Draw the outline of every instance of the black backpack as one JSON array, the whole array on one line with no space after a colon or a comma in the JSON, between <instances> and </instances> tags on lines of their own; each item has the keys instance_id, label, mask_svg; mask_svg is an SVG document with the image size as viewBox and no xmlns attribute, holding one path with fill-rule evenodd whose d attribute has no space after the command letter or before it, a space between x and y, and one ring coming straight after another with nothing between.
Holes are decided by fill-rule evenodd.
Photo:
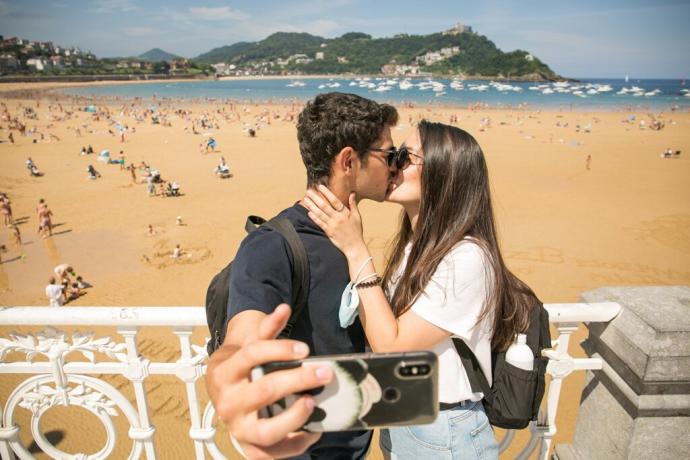
<instances>
[{"instance_id":1,"label":"black backpack","mask_svg":"<svg viewBox=\"0 0 690 460\"><path fill-rule=\"evenodd\" d=\"M309 265L306 251L302 242L292 224L288 219L275 217L269 221L257 216L248 216L244 229L249 233L253 232L264 226L278 232L284 237L293 256L294 264L292 276L292 292L293 296L291 304L292 312L287 324L279 336L289 337L300 313L305 307L309 290ZM207 350L209 357L224 342L228 320L227 315L227 309L229 297L230 278L232 261L212 279L207 290L205 306L207 321L211 337L207 344Z\"/></svg>"},{"instance_id":2,"label":"black backpack","mask_svg":"<svg viewBox=\"0 0 690 460\"><path fill-rule=\"evenodd\" d=\"M506 352L492 352L492 363L493 385L489 386L476 358L467 345L460 339L452 339L466 371L473 392L480 392L484 394L483 404L490 423L495 426L507 429L522 429L528 426L530 421L536 420L545 389L545 375L548 359L542 356L542 350L551 347L548 312L540 301L534 296L534 304L530 313L529 326L526 332L527 344L535 354L533 371L522 370L505 362Z\"/></svg>"}]
</instances>

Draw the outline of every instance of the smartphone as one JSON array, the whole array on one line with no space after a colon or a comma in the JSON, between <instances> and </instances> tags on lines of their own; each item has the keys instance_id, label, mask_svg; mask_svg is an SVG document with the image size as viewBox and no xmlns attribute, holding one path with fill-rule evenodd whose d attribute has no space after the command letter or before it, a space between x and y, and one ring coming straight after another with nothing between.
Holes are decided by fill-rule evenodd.
<instances>
[{"instance_id":1,"label":"smartphone","mask_svg":"<svg viewBox=\"0 0 690 460\"><path fill-rule=\"evenodd\" d=\"M328 365L333 369L334 378L328 385L285 397L259 411L260 417L273 417L285 410L305 393L313 395L316 405L312 415L303 427L304 431L319 432L361 430L374 428L433 423L438 414L438 358L432 351L398 353L369 353L342 355L320 356L294 361L271 362L254 368L249 378L256 380L269 373L303 366Z\"/></svg>"}]
</instances>

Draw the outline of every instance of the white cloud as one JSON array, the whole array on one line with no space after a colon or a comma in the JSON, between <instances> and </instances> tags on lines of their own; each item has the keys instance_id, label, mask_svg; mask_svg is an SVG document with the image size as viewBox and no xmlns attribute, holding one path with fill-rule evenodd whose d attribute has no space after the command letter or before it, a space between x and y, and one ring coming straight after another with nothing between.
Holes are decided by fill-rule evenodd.
<instances>
[{"instance_id":1,"label":"white cloud","mask_svg":"<svg viewBox=\"0 0 690 460\"><path fill-rule=\"evenodd\" d=\"M147 27L127 27L123 29L125 35L132 37L138 37L149 36L154 35L158 33L157 31L151 28Z\"/></svg>"},{"instance_id":2,"label":"white cloud","mask_svg":"<svg viewBox=\"0 0 690 460\"><path fill-rule=\"evenodd\" d=\"M125 12L134 11L139 8L133 4L132 0L96 0L94 3L96 7L90 11L98 13L104 13Z\"/></svg>"},{"instance_id":3,"label":"white cloud","mask_svg":"<svg viewBox=\"0 0 690 460\"><path fill-rule=\"evenodd\" d=\"M195 7L188 9L197 19L210 21L221 20L244 20L250 17L248 14L242 11L230 8L229 6L225 6L221 7Z\"/></svg>"}]
</instances>

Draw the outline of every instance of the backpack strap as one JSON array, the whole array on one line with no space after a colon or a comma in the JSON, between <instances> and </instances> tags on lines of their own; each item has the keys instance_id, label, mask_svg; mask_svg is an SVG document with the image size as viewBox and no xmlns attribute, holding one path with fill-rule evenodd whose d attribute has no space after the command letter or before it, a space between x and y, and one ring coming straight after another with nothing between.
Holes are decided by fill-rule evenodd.
<instances>
[{"instance_id":1,"label":"backpack strap","mask_svg":"<svg viewBox=\"0 0 690 460\"><path fill-rule=\"evenodd\" d=\"M474 354L463 340L456 338L452 338L453 343L459 355L464 368L467 374L470 385L473 392L479 392L483 393L484 397L490 402L493 396L491 388Z\"/></svg>"},{"instance_id":2,"label":"backpack strap","mask_svg":"<svg viewBox=\"0 0 690 460\"><path fill-rule=\"evenodd\" d=\"M287 324L279 336L289 338L300 314L306 305L309 289L310 275L308 257L304 246L294 227L290 221L284 218L276 217L269 221L261 223L278 232L285 238L292 253L294 261L294 269L292 277L292 289L294 305L291 305L292 312ZM250 216L247 221L247 225L250 225L250 220L254 216ZM254 221L251 225L256 225Z\"/></svg>"}]
</instances>

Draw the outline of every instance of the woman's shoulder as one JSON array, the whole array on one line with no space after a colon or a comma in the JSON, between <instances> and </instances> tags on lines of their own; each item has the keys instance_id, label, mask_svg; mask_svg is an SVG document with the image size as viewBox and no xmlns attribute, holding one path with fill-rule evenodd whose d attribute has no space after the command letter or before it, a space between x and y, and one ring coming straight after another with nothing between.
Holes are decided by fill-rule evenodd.
<instances>
[{"instance_id":1,"label":"woman's shoulder","mask_svg":"<svg viewBox=\"0 0 690 460\"><path fill-rule=\"evenodd\" d=\"M446 257L450 259L454 262L461 262L464 264L474 264L474 263L482 265L488 262L487 254L484 247L479 240L472 237L465 237L464 239L455 244L455 245L449 252Z\"/></svg>"}]
</instances>

